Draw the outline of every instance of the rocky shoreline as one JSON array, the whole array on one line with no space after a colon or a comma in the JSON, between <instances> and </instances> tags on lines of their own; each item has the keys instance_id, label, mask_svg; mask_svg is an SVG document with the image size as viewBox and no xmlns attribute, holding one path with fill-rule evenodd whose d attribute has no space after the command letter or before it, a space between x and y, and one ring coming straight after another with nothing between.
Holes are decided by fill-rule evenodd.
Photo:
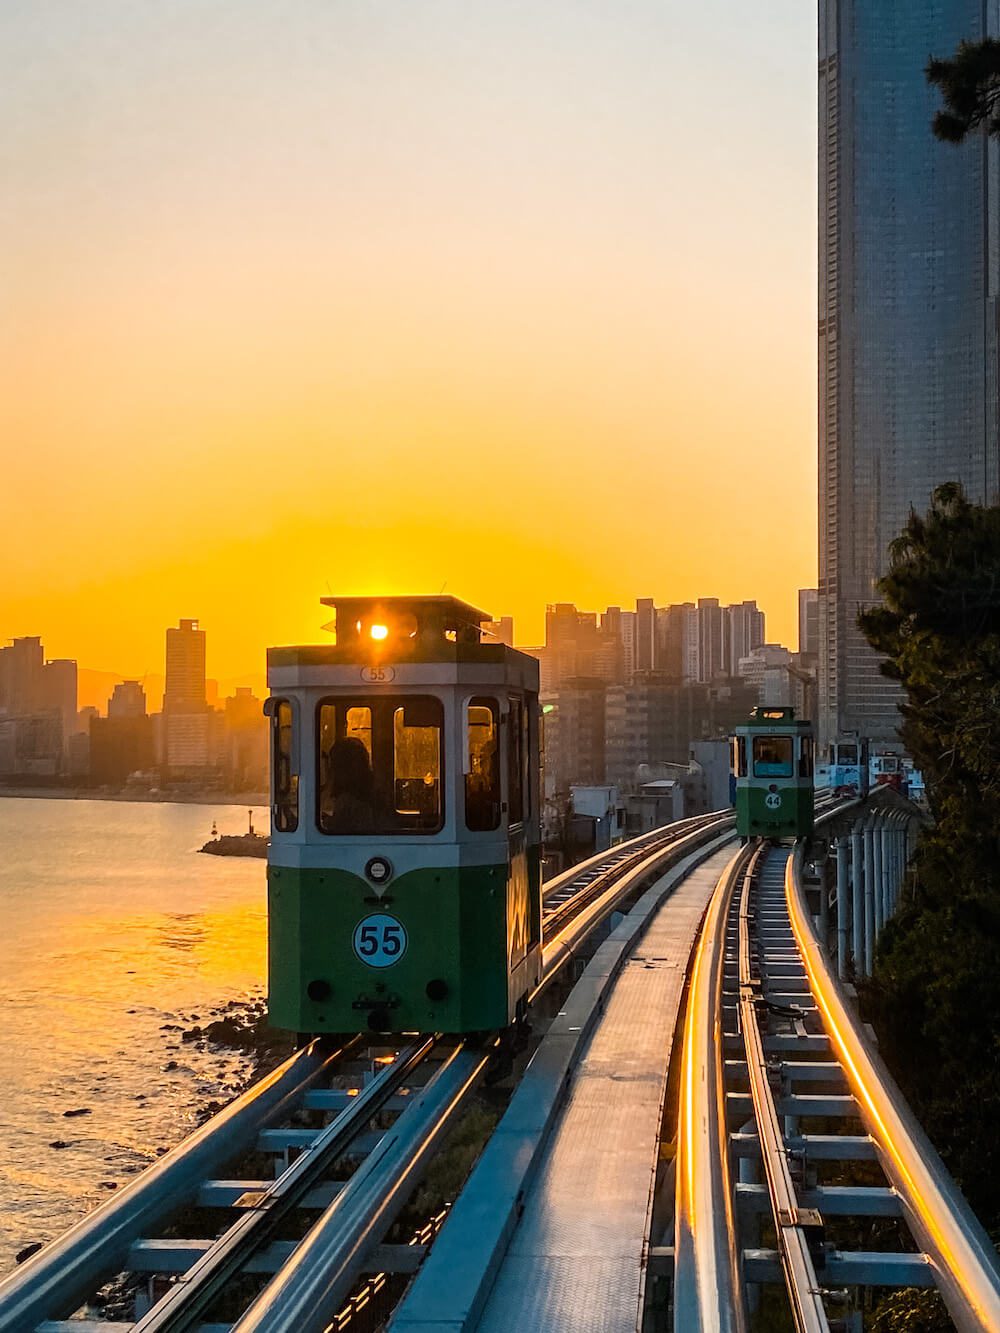
<instances>
[{"instance_id":1,"label":"rocky shoreline","mask_svg":"<svg viewBox=\"0 0 1000 1333\"><path fill-rule=\"evenodd\" d=\"M166 1074L185 1067L183 1052L186 1046L206 1055L236 1054L242 1058L239 1067L217 1081L211 1096L192 1101L189 1121L192 1129L205 1123L294 1052L293 1035L270 1027L263 995L249 995L209 1009L205 1018L197 1012L175 1014L177 1020L161 1023L167 1059L159 1068ZM67 1137L54 1139L48 1145L55 1153L76 1147L79 1135L72 1132L78 1121L87 1125L95 1109L89 1105L70 1105L63 1110ZM134 1175L178 1145L170 1142L148 1149L146 1160L120 1161L120 1153L107 1154L109 1175ZM112 1284L103 1294L102 1306L111 1311L125 1307L126 1291ZM16 1266L22 1263L42 1248L43 1241L33 1239L11 1255ZM112 1191L129 1182L110 1178L94 1181L94 1190ZM147 1094L141 1091L137 1096L145 1106ZM100 1195L94 1195L92 1207L100 1202Z\"/></svg>"}]
</instances>

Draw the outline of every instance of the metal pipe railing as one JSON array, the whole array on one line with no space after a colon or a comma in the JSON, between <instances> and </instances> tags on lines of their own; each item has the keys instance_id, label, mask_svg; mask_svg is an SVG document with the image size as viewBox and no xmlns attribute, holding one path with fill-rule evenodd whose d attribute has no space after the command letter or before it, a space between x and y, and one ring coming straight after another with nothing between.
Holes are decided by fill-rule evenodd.
<instances>
[{"instance_id":1,"label":"metal pipe railing","mask_svg":"<svg viewBox=\"0 0 1000 1333\"><path fill-rule=\"evenodd\" d=\"M885 1173L899 1195L910 1230L935 1267L938 1288L960 1333L995 1333L1000 1327L1000 1262L991 1241L948 1172L848 1004L828 964L825 951L813 933L801 879L804 850L801 844L789 861L786 876L786 894L791 922L823 1023L845 1071Z\"/></svg>"}]
</instances>

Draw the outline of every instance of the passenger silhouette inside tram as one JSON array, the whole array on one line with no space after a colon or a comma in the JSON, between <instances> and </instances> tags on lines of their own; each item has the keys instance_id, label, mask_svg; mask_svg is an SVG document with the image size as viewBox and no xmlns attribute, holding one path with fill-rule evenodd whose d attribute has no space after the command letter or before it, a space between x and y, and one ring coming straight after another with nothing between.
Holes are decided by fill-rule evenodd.
<instances>
[{"instance_id":1,"label":"passenger silhouette inside tram","mask_svg":"<svg viewBox=\"0 0 1000 1333\"><path fill-rule=\"evenodd\" d=\"M378 811L373 772L367 748L361 740L353 736L336 741L327 754L327 780L324 786L324 827L329 832L346 834L372 831L375 827Z\"/></svg>"}]
</instances>

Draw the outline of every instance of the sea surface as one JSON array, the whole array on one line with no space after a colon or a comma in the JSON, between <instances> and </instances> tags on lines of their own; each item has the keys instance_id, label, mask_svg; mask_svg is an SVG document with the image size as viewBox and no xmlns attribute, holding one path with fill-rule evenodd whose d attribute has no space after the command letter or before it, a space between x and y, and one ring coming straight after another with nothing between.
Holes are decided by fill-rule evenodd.
<instances>
[{"instance_id":1,"label":"sea surface","mask_svg":"<svg viewBox=\"0 0 1000 1333\"><path fill-rule=\"evenodd\" d=\"M34 1241L48 1241L105 1199L195 1126L199 1110L240 1090L251 1069L246 1055L181 1040L182 1029L211 1020L228 1003L261 996L265 982L265 861L197 854L216 820L220 833L243 833L247 825L247 807L76 800L0 798L0 1276L12 1269L16 1252ZM267 808L256 808L253 819L259 832L268 832Z\"/></svg>"}]
</instances>

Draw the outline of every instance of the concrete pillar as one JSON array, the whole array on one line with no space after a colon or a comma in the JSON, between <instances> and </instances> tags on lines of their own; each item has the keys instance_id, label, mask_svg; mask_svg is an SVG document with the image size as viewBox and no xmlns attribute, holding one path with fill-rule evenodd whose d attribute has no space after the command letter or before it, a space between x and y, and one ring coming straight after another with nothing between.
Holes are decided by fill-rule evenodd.
<instances>
[{"instance_id":1,"label":"concrete pillar","mask_svg":"<svg viewBox=\"0 0 1000 1333\"><path fill-rule=\"evenodd\" d=\"M852 940L852 954L855 970L861 972L863 959L863 937L864 915L863 897L864 889L864 843L860 821L853 826L851 834L851 873L852 895L851 918Z\"/></svg>"},{"instance_id":2,"label":"concrete pillar","mask_svg":"<svg viewBox=\"0 0 1000 1333\"><path fill-rule=\"evenodd\" d=\"M842 979L846 976L846 970L848 946L848 932L850 908L850 892L848 882L848 843L846 838L842 837L836 841L836 862L837 884L836 896L837 916L837 963L838 977Z\"/></svg>"},{"instance_id":3,"label":"concrete pillar","mask_svg":"<svg viewBox=\"0 0 1000 1333\"><path fill-rule=\"evenodd\" d=\"M886 918L886 901L889 870L888 863L888 827L887 820L884 816L879 822L875 835L876 887L875 896L875 922L876 940L882 929Z\"/></svg>"},{"instance_id":4,"label":"concrete pillar","mask_svg":"<svg viewBox=\"0 0 1000 1333\"><path fill-rule=\"evenodd\" d=\"M873 815L867 822L864 829L864 842L865 850L863 959L861 970L862 976L871 976L873 968L875 928L875 909L874 904L875 882L875 840L874 831L875 819Z\"/></svg>"}]
</instances>

